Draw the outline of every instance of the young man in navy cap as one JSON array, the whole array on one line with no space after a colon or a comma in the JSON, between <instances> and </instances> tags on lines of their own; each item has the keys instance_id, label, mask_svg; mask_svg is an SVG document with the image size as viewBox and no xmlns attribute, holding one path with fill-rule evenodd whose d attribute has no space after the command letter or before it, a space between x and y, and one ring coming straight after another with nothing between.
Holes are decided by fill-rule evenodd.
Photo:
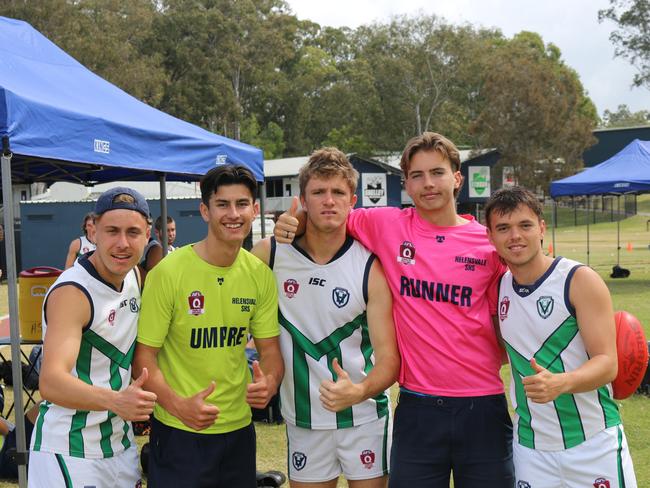
<instances>
[{"instance_id":1,"label":"young man in navy cap","mask_svg":"<svg viewBox=\"0 0 650 488\"><path fill-rule=\"evenodd\" d=\"M145 391L141 387L148 375L147 369L131 384L131 366L137 331L137 322L140 305L140 280L135 268L140 259L149 236L149 208L143 196L130 188L116 187L100 195L95 207L96 249L93 253L83 256L59 277L46 296L43 307L44 348L39 390L44 398L32 437L29 470L29 485L33 487L84 486L104 487L123 486L136 487L140 482L137 454L130 421L148 419L156 399L156 394Z\"/></svg>"}]
</instances>

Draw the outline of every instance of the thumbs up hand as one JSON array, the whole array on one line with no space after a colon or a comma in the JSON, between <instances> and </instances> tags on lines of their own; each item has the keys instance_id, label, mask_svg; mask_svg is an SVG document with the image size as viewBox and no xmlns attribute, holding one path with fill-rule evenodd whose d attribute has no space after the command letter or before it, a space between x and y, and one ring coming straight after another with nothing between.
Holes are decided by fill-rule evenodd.
<instances>
[{"instance_id":1,"label":"thumbs up hand","mask_svg":"<svg viewBox=\"0 0 650 488\"><path fill-rule=\"evenodd\" d=\"M522 382L526 396L536 403L546 403L555 400L561 394L567 392L567 377L566 373L552 373L538 364L535 358L531 358L530 364L535 374L523 378Z\"/></svg>"},{"instance_id":2,"label":"thumbs up hand","mask_svg":"<svg viewBox=\"0 0 650 488\"><path fill-rule=\"evenodd\" d=\"M125 420L132 421L144 421L149 419L149 415L152 413L157 397L155 393L144 390L143 386L146 382L148 378L148 372L147 368L143 368L141 375L126 388L115 395L114 402L110 410Z\"/></svg>"},{"instance_id":3,"label":"thumbs up hand","mask_svg":"<svg viewBox=\"0 0 650 488\"><path fill-rule=\"evenodd\" d=\"M279 216L274 228L274 235L278 243L291 243L294 239L298 231L300 225L298 205L299 205L299 200L297 196L293 196L291 207L285 212Z\"/></svg>"},{"instance_id":4,"label":"thumbs up hand","mask_svg":"<svg viewBox=\"0 0 650 488\"><path fill-rule=\"evenodd\" d=\"M264 409L274 394L275 390L271 385L268 376L265 375L260 366L258 361L253 361L252 366L252 373L253 375L252 382L247 385L247 393L246 400L249 405L254 408L260 409Z\"/></svg>"},{"instance_id":5,"label":"thumbs up hand","mask_svg":"<svg viewBox=\"0 0 650 488\"><path fill-rule=\"evenodd\" d=\"M208 428L214 424L220 412L219 408L215 405L205 401L216 390L216 383L212 380L207 388L198 392L191 397L181 398L176 403L174 411L174 415L186 425L192 429L199 431Z\"/></svg>"},{"instance_id":6,"label":"thumbs up hand","mask_svg":"<svg viewBox=\"0 0 650 488\"><path fill-rule=\"evenodd\" d=\"M334 412L338 412L343 410L362 401L364 393L361 385L352 382L348 373L340 366L337 357L332 360L332 368L336 376L336 381L327 380L323 380L319 389L321 403L325 409Z\"/></svg>"}]
</instances>

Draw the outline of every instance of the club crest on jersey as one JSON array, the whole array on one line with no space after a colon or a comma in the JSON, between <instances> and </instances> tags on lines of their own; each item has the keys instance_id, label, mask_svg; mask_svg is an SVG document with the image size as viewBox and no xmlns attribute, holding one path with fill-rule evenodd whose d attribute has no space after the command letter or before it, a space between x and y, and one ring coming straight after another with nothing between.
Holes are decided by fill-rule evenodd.
<instances>
[{"instance_id":1,"label":"club crest on jersey","mask_svg":"<svg viewBox=\"0 0 650 488\"><path fill-rule=\"evenodd\" d=\"M521 480L520 479L517 483L517 488L531 488L531 486L529 482Z\"/></svg>"},{"instance_id":2,"label":"club crest on jersey","mask_svg":"<svg viewBox=\"0 0 650 488\"><path fill-rule=\"evenodd\" d=\"M506 319L508 316L509 309L510 305L510 302L509 297L505 296L501 301L499 305L499 316L502 321Z\"/></svg>"},{"instance_id":3,"label":"club crest on jersey","mask_svg":"<svg viewBox=\"0 0 650 488\"><path fill-rule=\"evenodd\" d=\"M307 456L303 453L295 451L294 451L292 455L292 463L294 468L298 471L302 470L305 466L307 461Z\"/></svg>"},{"instance_id":4,"label":"club crest on jersey","mask_svg":"<svg viewBox=\"0 0 650 488\"><path fill-rule=\"evenodd\" d=\"M287 297L291 299L292 298L298 293L299 287L299 283L294 279L288 279L284 282L283 286L284 292Z\"/></svg>"},{"instance_id":5,"label":"club crest on jersey","mask_svg":"<svg viewBox=\"0 0 650 488\"><path fill-rule=\"evenodd\" d=\"M363 450L360 455L360 458L361 462L366 469L371 469L373 466L375 462L375 454L373 451L369 450Z\"/></svg>"},{"instance_id":6,"label":"club crest on jersey","mask_svg":"<svg viewBox=\"0 0 650 488\"><path fill-rule=\"evenodd\" d=\"M135 297L132 297L129 302L130 311L134 313L135 313L139 312L140 308Z\"/></svg>"},{"instance_id":7,"label":"club crest on jersey","mask_svg":"<svg viewBox=\"0 0 650 488\"><path fill-rule=\"evenodd\" d=\"M409 241L405 241L400 245L399 252L397 258L397 262L407 265L415 265L415 255L416 251L414 245Z\"/></svg>"},{"instance_id":8,"label":"club crest on jersey","mask_svg":"<svg viewBox=\"0 0 650 488\"><path fill-rule=\"evenodd\" d=\"M553 310L554 302L553 298L548 296L543 296L537 299L537 310L540 317L544 318L548 318L551 314Z\"/></svg>"},{"instance_id":9,"label":"club crest on jersey","mask_svg":"<svg viewBox=\"0 0 650 488\"><path fill-rule=\"evenodd\" d=\"M443 243L445 240L445 236L441 235L436 235L435 238L437 243Z\"/></svg>"},{"instance_id":10,"label":"club crest on jersey","mask_svg":"<svg viewBox=\"0 0 650 488\"><path fill-rule=\"evenodd\" d=\"M199 291L193 291L188 297L189 310L188 313L195 316L202 315L205 311L204 307L205 305L205 298L203 294Z\"/></svg>"},{"instance_id":11,"label":"club crest on jersey","mask_svg":"<svg viewBox=\"0 0 650 488\"><path fill-rule=\"evenodd\" d=\"M595 487L593 488L610 488L610 481L604 478L597 478L594 482L593 486Z\"/></svg>"},{"instance_id":12,"label":"club crest on jersey","mask_svg":"<svg viewBox=\"0 0 650 488\"><path fill-rule=\"evenodd\" d=\"M218 277L217 279L217 283L220 285L222 285L224 282L224 278L222 277Z\"/></svg>"},{"instance_id":13,"label":"club crest on jersey","mask_svg":"<svg viewBox=\"0 0 650 488\"><path fill-rule=\"evenodd\" d=\"M350 297L349 291L345 289L340 287L335 287L332 292L332 298L335 305L339 308L341 308L347 305L349 301L349 295Z\"/></svg>"},{"instance_id":14,"label":"club crest on jersey","mask_svg":"<svg viewBox=\"0 0 650 488\"><path fill-rule=\"evenodd\" d=\"M116 315L116 311L114 309L112 310L111 310L108 316L108 321L110 326L114 326L114 323Z\"/></svg>"}]
</instances>

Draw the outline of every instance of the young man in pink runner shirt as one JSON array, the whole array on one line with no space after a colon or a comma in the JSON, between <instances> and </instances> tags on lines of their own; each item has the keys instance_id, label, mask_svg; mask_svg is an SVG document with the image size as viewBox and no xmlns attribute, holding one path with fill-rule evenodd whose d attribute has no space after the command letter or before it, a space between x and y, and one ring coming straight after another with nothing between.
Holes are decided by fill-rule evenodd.
<instances>
[{"instance_id":1,"label":"young man in pink runner shirt","mask_svg":"<svg viewBox=\"0 0 650 488\"><path fill-rule=\"evenodd\" d=\"M403 153L400 165L405 175L405 187L416 207L401 210L396 208L355 209L347 220L347 231L380 258L393 296L393 312L399 349L402 357L399 379L400 389L399 402L395 413L389 487L448 488L451 472L456 488L514 487L512 460L512 426L499 373L502 355L493 321L497 308L497 285L505 268L487 237L485 228L470 216L457 214L455 199L462 184L459 153L454 144L439 134L428 132L410 140ZM294 207L281 216L274 231L278 242L290 242L299 231L303 216Z\"/></svg>"}]
</instances>

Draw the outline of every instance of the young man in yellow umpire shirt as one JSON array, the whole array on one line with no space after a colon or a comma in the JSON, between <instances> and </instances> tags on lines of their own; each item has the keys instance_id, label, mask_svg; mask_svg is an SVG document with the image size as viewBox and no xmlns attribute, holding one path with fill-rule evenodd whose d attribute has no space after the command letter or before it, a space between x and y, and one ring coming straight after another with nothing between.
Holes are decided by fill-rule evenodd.
<instances>
[{"instance_id":1,"label":"young man in yellow umpire shirt","mask_svg":"<svg viewBox=\"0 0 650 488\"><path fill-rule=\"evenodd\" d=\"M201 214L208 227L207 237L198 243L180 248L161 261L148 276L143 295L134 365L135 373L146 367L150 375L144 387L156 393L158 398L152 422L149 485L157 487L223 487L252 488L256 486L255 432L252 424L250 407L263 408L276 392L283 375L283 363L278 342L277 295L275 280L270 269L258 259L241 248L258 209L255 199L257 184L251 172L243 166L223 165L209 171L201 181ZM253 336L261 361L254 363L252 379L244 352L249 332Z\"/></svg>"}]
</instances>

